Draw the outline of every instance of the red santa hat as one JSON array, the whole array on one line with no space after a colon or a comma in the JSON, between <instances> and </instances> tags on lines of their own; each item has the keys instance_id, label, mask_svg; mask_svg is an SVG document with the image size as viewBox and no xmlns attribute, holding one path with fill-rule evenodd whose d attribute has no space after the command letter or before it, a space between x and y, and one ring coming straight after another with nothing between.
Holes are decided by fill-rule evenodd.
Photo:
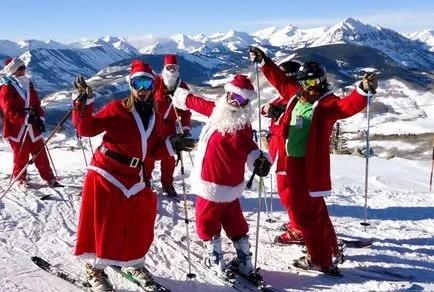
<instances>
[{"instance_id":1,"label":"red santa hat","mask_svg":"<svg viewBox=\"0 0 434 292\"><path fill-rule=\"evenodd\" d=\"M5 66L9 64L13 59L14 58L6 58L5 61Z\"/></svg>"},{"instance_id":2,"label":"red santa hat","mask_svg":"<svg viewBox=\"0 0 434 292\"><path fill-rule=\"evenodd\" d=\"M136 77L142 76L143 77L152 78L150 79L155 79L155 77L152 69L150 65L144 63L140 60L133 60L132 62L131 69L129 77L130 80Z\"/></svg>"},{"instance_id":3,"label":"red santa hat","mask_svg":"<svg viewBox=\"0 0 434 292\"><path fill-rule=\"evenodd\" d=\"M178 65L177 59L176 55L165 55L164 64L165 65Z\"/></svg>"},{"instance_id":4,"label":"red santa hat","mask_svg":"<svg viewBox=\"0 0 434 292\"><path fill-rule=\"evenodd\" d=\"M253 86L253 85L248 77L240 74L235 76L231 82L226 84L223 88L228 92L232 92L242 96L247 99L251 100L256 99L257 95Z\"/></svg>"},{"instance_id":5,"label":"red santa hat","mask_svg":"<svg viewBox=\"0 0 434 292\"><path fill-rule=\"evenodd\" d=\"M16 57L12 59L9 58L5 60L5 66L4 71L6 75L13 75L17 70L19 68L22 66L25 66L25 64L20 58Z\"/></svg>"}]
</instances>

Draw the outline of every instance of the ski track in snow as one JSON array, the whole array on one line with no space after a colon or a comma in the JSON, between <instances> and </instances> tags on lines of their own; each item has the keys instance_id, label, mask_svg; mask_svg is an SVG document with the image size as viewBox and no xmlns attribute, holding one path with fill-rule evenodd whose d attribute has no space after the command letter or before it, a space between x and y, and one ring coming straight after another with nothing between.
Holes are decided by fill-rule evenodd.
<instances>
[{"instance_id":1,"label":"ski track in snow","mask_svg":"<svg viewBox=\"0 0 434 292\"><path fill-rule=\"evenodd\" d=\"M360 224L364 219L364 159L350 156L332 156L333 195L326 200L339 238L349 239L374 238L374 245L370 248L345 250L348 260L340 265L343 277L336 278L290 268L293 260L303 255L299 245L286 246L271 244L273 238L280 233L276 230L287 218L276 194L272 194L275 223L266 222L265 201L261 200L262 210L260 219L258 263L265 281L280 291L317 290L351 291L434 290L434 194L427 192L431 161L412 161L401 159L384 160L379 158L371 159L370 166L367 221L372 225L365 230ZM30 256L37 255L74 274L81 275L82 264L73 257L80 205L81 187L86 173L81 151L69 151L61 147L57 147L51 151L61 181L67 187L54 189L45 186L32 165L28 170L36 194L50 194L50 199L43 201L12 188L0 202L0 291L80 291L73 286L41 270L31 262ZM154 242L145 260L146 264L159 282L174 291L234 291L201 265L202 245L195 231L194 197L190 192L190 181L186 178L192 265L192 272L197 274L196 282L185 281L188 268L186 245L186 230L184 204L158 194L158 212L155 228ZM242 202L243 209L250 225L250 242L254 254L256 234L258 183L256 179L251 190L245 192ZM12 161L12 155L6 144L0 142L0 186L1 192L7 188ZM138 287L108 269L108 273L117 291L139 291ZM226 260L236 255L231 242L223 233L222 240ZM154 171L153 184L160 188L158 162ZM269 185L271 180L267 177L264 181L266 186L267 208L270 208ZM182 184L180 174L175 180L175 186L182 199ZM190 160L185 160L187 177L191 168ZM246 179L251 176L246 171ZM88 158L92 155L87 151Z\"/></svg>"}]
</instances>

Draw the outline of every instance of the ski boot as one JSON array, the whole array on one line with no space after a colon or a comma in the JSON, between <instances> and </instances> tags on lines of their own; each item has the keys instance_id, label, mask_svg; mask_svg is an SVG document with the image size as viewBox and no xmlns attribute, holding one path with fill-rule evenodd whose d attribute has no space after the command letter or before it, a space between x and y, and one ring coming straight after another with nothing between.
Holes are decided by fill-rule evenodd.
<instances>
[{"instance_id":1,"label":"ski boot","mask_svg":"<svg viewBox=\"0 0 434 292\"><path fill-rule=\"evenodd\" d=\"M318 271L328 275L335 276L341 276L340 271L336 263L333 262L329 267L322 267L316 264L311 261L309 256L307 255L301 257L293 262L293 266L305 270L309 270Z\"/></svg>"},{"instance_id":2,"label":"ski boot","mask_svg":"<svg viewBox=\"0 0 434 292\"><path fill-rule=\"evenodd\" d=\"M105 292L114 291L111 283L109 280L107 275L104 271L104 269L97 269L90 264L91 263L86 262L85 264L84 273L85 280L87 284L91 286L91 291L98 292Z\"/></svg>"},{"instance_id":3,"label":"ski boot","mask_svg":"<svg viewBox=\"0 0 434 292\"><path fill-rule=\"evenodd\" d=\"M274 240L275 243L288 244L300 244L304 243L304 240L302 235L301 232L295 229L289 229L284 233L279 236L276 236Z\"/></svg>"},{"instance_id":4,"label":"ski boot","mask_svg":"<svg viewBox=\"0 0 434 292\"><path fill-rule=\"evenodd\" d=\"M163 194L164 192L167 196L171 196L173 197L177 196L177 193L174 187L172 186L163 186Z\"/></svg>"},{"instance_id":5,"label":"ski boot","mask_svg":"<svg viewBox=\"0 0 434 292\"><path fill-rule=\"evenodd\" d=\"M47 183L50 187L54 188L61 187L65 187L56 180L58 179L52 179L51 181L47 181Z\"/></svg>"},{"instance_id":6,"label":"ski boot","mask_svg":"<svg viewBox=\"0 0 434 292\"><path fill-rule=\"evenodd\" d=\"M252 263L252 254L250 251L249 237L246 235L237 239L233 239L234 246L236 250L237 257L232 260L230 264L230 267L233 272L238 274L252 282L257 286L262 285L263 281L262 276L259 274L258 269L255 270Z\"/></svg>"},{"instance_id":7,"label":"ski boot","mask_svg":"<svg viewBox=\"0 0 434 292\"><path fill-rule=\"evenodd\" d=\"M203 260L204 265L208 267L213 270L219 274L223 274L226 270L226 263L223 257L223 251L222 251L220 235L216 235L209 241L204 241L205 249L205 254Z\"/></svg>"}]
</instances>

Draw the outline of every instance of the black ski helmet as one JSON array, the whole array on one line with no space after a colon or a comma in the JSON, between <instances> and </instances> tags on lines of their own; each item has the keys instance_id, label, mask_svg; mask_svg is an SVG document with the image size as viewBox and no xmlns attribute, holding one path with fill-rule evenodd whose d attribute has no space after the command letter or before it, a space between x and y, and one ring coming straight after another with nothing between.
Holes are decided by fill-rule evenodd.
<instances>
[{"instance_id":1,"label":"black ski helmet","mask_svg":"<svg viewBox=\"0 0 434 292\"><path fill-rule=\"evenodd\" d=\"M280 64L279 67L288 77L296 77L298 71L302 64L300 61L296 60L290 60Z\"/></svg>"},{"instance_id":2,"label":"black ski helmet","mask_svg":"<svg viewBox=\"0 0 434 292\"><path fill-rule=\"evenodd\" d=\"M311 61L307 62L306 62L302 65L297 73L297 80L304 80L308 79L317 78L325 79L326 71L325 67L321 64L317 62Z\"/></svg>"}]
</instances>

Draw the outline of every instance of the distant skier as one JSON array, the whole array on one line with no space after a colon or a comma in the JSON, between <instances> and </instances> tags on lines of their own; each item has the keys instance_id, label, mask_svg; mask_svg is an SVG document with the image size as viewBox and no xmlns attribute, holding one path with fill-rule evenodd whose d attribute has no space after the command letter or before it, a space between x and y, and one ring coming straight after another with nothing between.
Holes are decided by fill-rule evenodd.
<instances>
[{"instance_id":1,"label":"distant skier","mask_svg":"<svg viewBox=\"0 0 434 292\"><path fill-rule=\"evenodd\" d=\"M176 134L179 127L177 120L177 116L178 114L182 129L182 132L187 134L190 133L191 125L191 112L188 110L182 110L173 107L171 97L178 86L188 90L187 84L181 81L179 71L179 66L175 55L166 55L164 59L164 67L160 76L156 76L156 82L155 97L157 105L157 112L162 116L163 122L162 138L164 139L169 136ZM167 156L160 160L161 172L161 181L163 192L170 196L176 196L177 194L175 189L173 186L173 177L175 166L175 160L174 156ZM152 177L152 172L154 168L155 160L148 156L145 162L146 168L146 173L149 181Z\"/></svg>"},{"instance_id":2,"label":"distant skier","mask_svg":"<svg viewBox=\"0 0 434 292\"><path fill-rule=\"evenodd\" d=\"M155 80L151 67L139 60L134 60L128 78L131 93L126 99L113 101L105 106L96 114L92 114L94 106L94 97L91 89L81 76L76 78L75 84L79 91L79 97L74 101L76 108L73 112L73 122L80 136L91 137L105 132L102 142L92 159L84 184L75 255L88 260L85 265L85 277L95 291L112 291L112 285L104 271L105 266L113 265L119 266L137 280L152 287L153 280L151 274L144 266L144 258L150 247L154 237L154 225L156 217L157 199L151 189L146 185L143 171L145 158L150 156L154 159L159 159L179 151L191 151L195 141L182 134L171 136L165 141L160 138L163 123L155 113L155 102L154 98Z\"/></svg>"},{"instance_id":3,"label":"distant skier","mask_svg":"<svg viewBox=\"0 0 434 292\"><path fill-rule=\"evenodd\" d=\"M25 64L19 57L6 59L4 71L7 75L3 78L0 93L0 106L4 114L3 121L3 131L4 139L9 141L13 151L14 155L13 159L14 163L12 177L16 177L26 165L29 160L29 154L34 155L45 144L41 134L45 131L45 124L44 111L41 106L41 102L39 98L32 82L25 74L26 68ZM35 165L42 179L46 181L49 186L56 187L61 186L56 179L50 165L45 147L34 160ZM18 180L18 186L23 190L29 187L27 180L27 172L25 171Z\"/></svg>"},{"instance_id":4,"label":"distant skier","mask_svg":"<svg viewBox=\"0 0 434 292\"><path fill-rule=\"evenodd\" d=\"M303 238L301 230L297 223L293 213L287 186L287 179L285 171L286 153L282 153L278 154L278 137L276 134L280 125L281 118L285 111L289 99L279 96L263 106L262 107L262 115L271 119L268 140L268 150L276 168L277 188L277 192L280 198L281 203L287 210L289 222L284 224L281 228L285 232L278 237L278 241L282 243L298 243L303 242ZM279 65L279 67L286 75L286 83L290 80L295 80L298 71L302 63L296 60L289 60Z\"/></svg>"},{"instance_id":5,"label":"distant skier","mask_svg":"<svg viewBox=\"0 0 434 292\"><path fill-rule=\"evenodd\" d=\"M192 191L197 195L196 204L196 224L198 235L205 243L205 264L219 272L225 271L226 263L223 257L220 235L222 227L233 242L236 250L238 261L234 262L239 271L248 276L254 276L250 247L247 234L249 229L242 212L239 199L246 185L244 178L245 164L259 176L266 176L270 170L271 160L264 155L253 140L253 131L250 123L253 111L251 105L251 100L256 98L256 93L250 80L245 75L236 75L231 82L225 85L226 94L215 102L193 95L181 87L176 90L173 99L173 105L184 110L191 109L209 117L207 124L203 127L196 152L195 165L190 176Z\"/></svg>"},{"instance_id":6,"label":"distant skier","mask_svg":"<svg viewBox=\"0 0 434 292\"><path fill-rule=\"evenodd\" d=\"M367 104L367 92L369 88L374 92L378 85L375 74L364 76L359 86L348 96L342 99L334 95L327 81L325 67L317 62L307 62L300 68L296 79L288 80L284 72L259 48L250 48L249 54L252 61L257 62L268 81L276 88L282 97L290 100L281 121L277 134L279 153L287 153L286 172L289 194L294 216L302 231L308 254L293 262L295 266L304 269L316 269L326 273L334 275L339 274L338 266L332 264L332 255L338 252L337 241L327 208L323 197L331 194L329 139L334 123L339 119L347 118L363 110Z\"/></svg>"}]
</instances>

